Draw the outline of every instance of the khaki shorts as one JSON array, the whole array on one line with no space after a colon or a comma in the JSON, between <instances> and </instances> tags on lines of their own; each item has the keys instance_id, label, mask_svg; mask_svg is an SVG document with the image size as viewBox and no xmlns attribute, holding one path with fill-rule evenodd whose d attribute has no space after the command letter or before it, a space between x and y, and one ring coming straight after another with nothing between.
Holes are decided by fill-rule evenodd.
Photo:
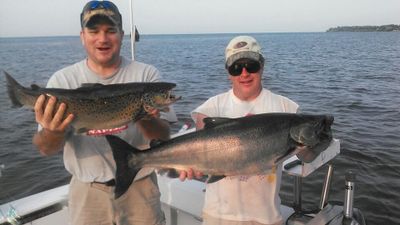
<instances>
[{"instance_id":1,"label":"khaki shorts","mask_svg":"<svg viewBox=\"0 0 400 225\"><path fill-rule=\"evenodd\" d=\"M203 221L202 225L268 225L257 222L253 221L237 221L227 220L219 218L213 217L205 213L203 213ZM272 224L267 224L270 225L282 225L282 221L279 221L279 222Z\"/></svg>"},{"instance_id":2,"label":"khaki shorts","mask_svg":"<svg viewBox=\"0 0 400 225\"><path fill-rule=\"evenodd\" d=\"M164 214L161 209L160 196L155 173L152 174L140 180L134 182L130 187L126 193L116 200L114 200L113 195L114 187L107 186L99 183L87 183L81 182L73 177L71 180L69 194L69 213L71 225L157 225L165 225L165 219Z\"/></svg>"}]
</instances>

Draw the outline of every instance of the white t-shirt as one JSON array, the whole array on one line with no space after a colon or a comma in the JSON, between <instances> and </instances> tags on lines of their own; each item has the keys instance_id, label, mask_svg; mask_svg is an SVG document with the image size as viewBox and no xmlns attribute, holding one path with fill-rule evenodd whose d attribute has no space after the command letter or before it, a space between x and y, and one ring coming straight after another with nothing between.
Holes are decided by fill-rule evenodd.
<instances>
[{"instance_id":1,"label":"white t-shirt","mask_svg":"<svg viewBox=\"0 0 400 225\"><path fill-rule=\"evenodd\" d=\"M280 209L280 200L279 193L282 170L281 163L276 170L267 174L263 174L250 176L243 176L227 177L217 182L211 184L207 184L203 212L214 217L228 220L241 221L255 221L265 224L273 224L282 220ZM196 121L197 112L212 117L223 117L236 118L254 114L273 112L286 112L295 113L299 106L294 102L287 98L273 93L267 89L263 89L258 97L251 101L242 101L236 97L232 89L227 92L212 97L192 112L192 118Z\"/></svg>"},{"instance_id":2,"label":"white t-shirt","mask_svg":"<svg viewBox=\"0 0 400 225\"><path fill-rule=\"evenodd\" d=\"M64 163L67 170L78 179L83 182L104 182L113 179L115 174L116 168L111 149L104 136L92 136L85 134L71 134L67 136L64 148ZM49 80L47 86L49 88L59 88L74 89L80 87L85 83L91 83L110 84L132 82L158 82L162 80L157 69L153 66L130 60L122 57L120 68L113 76L105 79L97 75L88 68L86 59L56 72ZM120 137L132 145L138 147L143 147L148 145L149 140L146 140L135 124L130 123L126 129L116 135ZM171 122L176 122L177 119L172 107L169 113L161 113L161 117ZM143 170L138 176L143 176ZM152 171L148 170L146 174Z\"/></svg>"}]
</instances>

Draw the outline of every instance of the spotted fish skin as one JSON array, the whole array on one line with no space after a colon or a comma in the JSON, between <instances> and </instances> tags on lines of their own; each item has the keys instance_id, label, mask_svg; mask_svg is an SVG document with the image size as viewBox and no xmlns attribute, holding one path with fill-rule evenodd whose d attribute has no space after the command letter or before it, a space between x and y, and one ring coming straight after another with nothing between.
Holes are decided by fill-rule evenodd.
<instances>
[{"instance_id":1,"label":"spotted fish skin","mask_svg":"<svg viewBox=\"0 0 400 225\"><path fill-rule=\"evenodd\" d=\"M153 144L149 149L141 151L130 145L116 136L109 135L105 136L111 147L117 167L115 196L119 197L123 194L133 181L140 178L135 176L142 167L151 167L163 169L184 170L192 169L210 176L209 181L214 182L226 176L249 175L262 174L267 172L278 164L295 154L304 162L309 162L315 159L322 151L328 147L332 139L331 125L334 119L329 115L314 115L287 113L264 113L235 119L227 118L214 118L210 117L204 119L205 125L204 129L177 137L161 143Z\"/></svg>"},{"instance_id":2,"label":"spotted fish skin","mask_svg":"<svg viewBox=\"0 0 400 225\"><path fill-rule=\"evenodd\" d=\"M74 114L74 118L72 125L77 133L85 132L89 130L110 129L122 126L132 121L134 122L146 116L149 111L155 109L162 111L168 111L168 106L177 101L181 97L176 97L170 93L177 84L165 82L142 82L104 85L100 84L88 84L76 89L42 88L34 84L30 88L22 86L10 75L4 71L7 83L8 94L14 107L20 107L24 106L32 110L38 97L43 94L46 96L54 96L58 99L56 108L62 102L67 105L66 114Z\"/></svg>"}]
</instances>

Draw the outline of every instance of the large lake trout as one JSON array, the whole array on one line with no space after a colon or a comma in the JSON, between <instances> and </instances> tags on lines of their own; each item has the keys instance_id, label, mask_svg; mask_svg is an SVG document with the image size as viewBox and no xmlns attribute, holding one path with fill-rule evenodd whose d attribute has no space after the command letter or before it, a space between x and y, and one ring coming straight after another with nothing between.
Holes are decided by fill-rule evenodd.
<instances>
[{"instance_id":1,"label":"large lake trout","mask_svg":"<svg viewBox=\"0 0 400 225\"><path fill-rule=\"evenodd\" d=\"M304 162L312 162L322 151L328 147L332 139L331 126L333 122L333 117L328 115L314 115L283 113L267 113L234 119L226 118L204 118L205 125L204 129L177 137L165 142L154 144L149 149L141 151L135 148L116 136L106 136L113 152L117 167L115 197L121 196L131 184L139 170L144 167L150 167L167 169L184 170L191 168L204 174L210 175L208 182L214 182L226 176L263 174L267 172L273 167L295 154Z\"/></svg>"},{"instance_id":2,"label":"large lake trout","mask_svg":"<svg viewBox=\"0 0 400 225\"><path fill-rule=\"evenodd\" d=\"M167 111L169 105L180 99L171 94L171 90L177 85L173 83L160 82L144 83L140 82L136 83L110 84L111 85L93 84L86 84L82 87L75 89L42 88L34 84L29 88L22 86L6 72L4 72L7 82L8 93L13 105L17 107L25 106L32 109L38 97L42 94L49 96L55 96L58 100L56 108L62 102L67 105L66 115L71 113L75 115L72 124L78 134L89 130L108 129L120 127L132 121L136 121L146 116L149 111L154 109L158 109L162 111Z\"/></svg>"}]
</instances>

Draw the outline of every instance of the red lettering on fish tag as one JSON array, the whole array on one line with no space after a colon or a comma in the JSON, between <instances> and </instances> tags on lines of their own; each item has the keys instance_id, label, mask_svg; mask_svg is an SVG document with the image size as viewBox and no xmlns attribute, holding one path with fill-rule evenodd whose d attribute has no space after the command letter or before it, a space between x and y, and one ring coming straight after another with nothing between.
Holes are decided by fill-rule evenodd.
<instances>
[{"instance_id":1,"label":"red lettering on fish tag","mask_svg":"<svg viewBox=\"0 0 400 225\"><path fill-rule=\"evenodd\" d=\"M119 133L128 128L128 125L124 125L124 126L116 128L109 129L91 130L87 131L87 133L86 134L90 136L103 136L108 135L115 134Z\"/></svg>"}]
</instances>

